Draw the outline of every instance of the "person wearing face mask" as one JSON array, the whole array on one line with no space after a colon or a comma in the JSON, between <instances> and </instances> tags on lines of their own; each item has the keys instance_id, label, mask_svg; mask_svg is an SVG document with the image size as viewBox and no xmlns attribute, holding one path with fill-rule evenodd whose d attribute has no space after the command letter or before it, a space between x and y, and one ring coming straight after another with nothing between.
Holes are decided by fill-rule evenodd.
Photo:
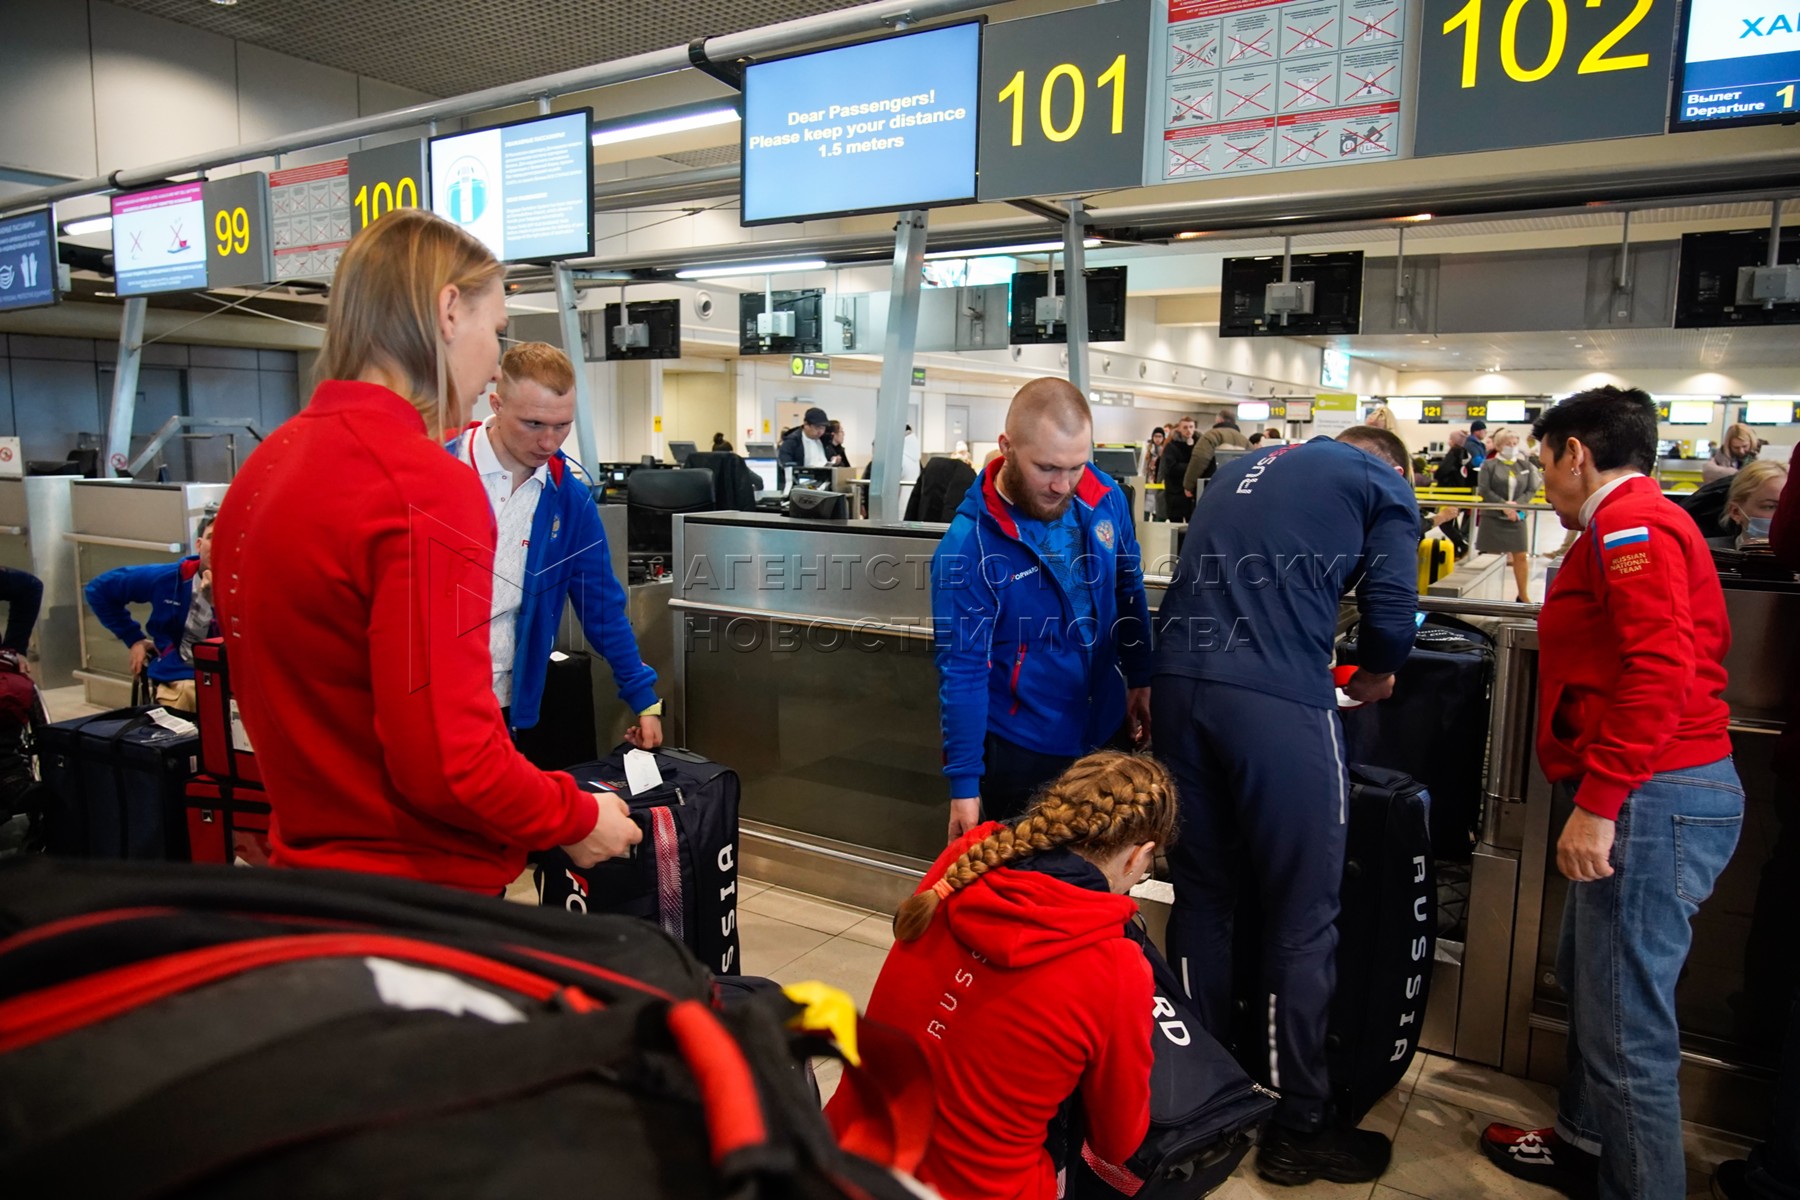
<instances>
[{"instance_id":1,"label":"person wearing face mask","mask_svg":"<svg viewBox=\"0 0 1800 1200\"><path fill-rule=\"evenodd\" d=\"M1736 550L1769 543L1772 523L1790 472L1787 466L1774 461L1760 460L1748 463L1733 476L1719 525L1728 532L1724 536L1708 538L1708 544L1716 548Z\"/></svg>"},{"instance_id":2,"label":"person wearing face mask","mask_svg":"<svg viewBox=\"0 0 1800 1200\"><path fill-rule=\"evenodd\" d=\"M988 465L964 497L931 562L931 590L946 774L951 798L949 841L987 819L1006 820L1022 812L1034 792L1077 758L1103 746L1143 745L1149 738L1149 686L1152 661L1147 602L1132 515L1119 484L1091 466L1092 417L1080 390L1060 379L1044 378L1025 384L1011 403L999 444L1002 458Z\"/></svg>"},{"instance_id":3,"label":"person wearing face mask","mask_svg":"<svg viewBox=\"0 0 1800 1200\"><path fill-rule=\"evenodd\" d=\"M242 719L255 744L272 810L271 861L275 866L343 869L409 877L496 896L521 873L528 852L560 846L583 867L625 852L642 837L620 798L583 791L568 774L540 772L513 748L494 693L488 632L497 527L479 477L442 449L499 369L499 337L507 324L500 263L472 235L428 211L406 208L388 212L357 235L344 252L332 284L317 389L302 412L275 431L246 461L223 502L213 531L214 593Z\"/></svg>"},{"instance_id":4,"label":"person wearing face mask","mask_svg":"<svg viewBox=\"0 0 1800 1200\"><path fill-rule=\"evenodd\" d=\"M1524 457L1518 434L1510 429L1502 429L1493 434L1493 453L1477 471L1477 491L1484 502L1503 504L1525 504L1531 501L1540 485L1539 474ZM1510 564L1515 578L1517 602L1529 603L1530 563L1527 522L1522 511L1515 509L1483 510L1478 530L1478 552L1485 554L1505 554Z\"/></svg>"},{"instance_id":5,"label":"person wearing face mask","mask_svg":"<svg viewBox=\"0 0 1800 1200\"><path fill-rule=\"evenodd\" d=\"M503 358L490 420L472 424L448 445L459 460L471 466L486 492L498 530L489 633L495 695L519 745L537 761L554 756L553 747L534 744L528 732L538 725L548 663L565 605L572 601L588 642L610 665L620 698L640 720L625 733L626 740L645 750L662 745L661 704L656 695L657 673L642 660L625 607L625 595L614 573L605 534L581 470L560 448L574 422L574 367L561 349L538 341L513 345Z\"/></svg>"},{"instance_id":6,"label":"person wearing face mask","mask_svg":"<svg viewBox=\"0 0 1800 1200\"><path fill-rule=\"evenodd\" d=\"M1702 464L1701 471L1703 484L1731 476L1758 459L1758 440L1752 428L1740 423L1734 423L1728 427L1722 443L1716 452Z\"/></svg>"}]
</instances>

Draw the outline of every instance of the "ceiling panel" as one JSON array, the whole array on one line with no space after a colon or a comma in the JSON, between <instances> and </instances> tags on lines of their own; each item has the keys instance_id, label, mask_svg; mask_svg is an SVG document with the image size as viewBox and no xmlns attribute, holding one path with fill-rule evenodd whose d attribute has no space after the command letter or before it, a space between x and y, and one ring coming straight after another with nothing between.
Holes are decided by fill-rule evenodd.
<instances>
[{"instance_id":1,"label":"ceiling panel","mask_svg":"<svg viewBox=\"0 0 1800 1200\"><path fill-rule=\"evenodd\" d=\"M283 53L446 97L675 45L699 35L718 36L853 6L845 0L668 0L650 6L578 0L536 0L524 5L474 0L246 0L228 7L202 0L112 0L119 5Z\"/></svg>"}]
</instances>

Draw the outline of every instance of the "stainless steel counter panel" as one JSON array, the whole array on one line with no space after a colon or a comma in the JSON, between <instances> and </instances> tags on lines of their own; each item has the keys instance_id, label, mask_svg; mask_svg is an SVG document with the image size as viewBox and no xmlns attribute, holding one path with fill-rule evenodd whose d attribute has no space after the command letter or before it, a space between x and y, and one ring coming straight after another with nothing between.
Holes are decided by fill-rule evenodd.
<instances>
[{"instance_id":1,"label":"stainless steel counter panel","mask_svg":"<svg viewBox=\"0 0 1800 1200\"><path fill-rule=\"evenodd\" d=\"M1735 720L1746 722L1786 722L1800 705L1800 679L1795 665L1800 664L1800 587L1792 584L1757 584L1731 583L1724 589L1733 642L1724 662L1729 675L1725 696Z\"/></svg>"},{"instance_id":2,"label":"stainless steel counter panel","mask_svg":"<svg viewBox=\"0 0 1800 1200\"><path fill-rule=\"evenodd\" d=\"M223 500L227 484L158 484L121 480L79 480L70 484L71 528L65 538L75 545L75 585L80 589L99 575L116 567L174 561L189 552L204 511ZM81 607L79 676L85 685L88 703L110 708L130 703L129 650L104 628L83 603Z\"/></svg>"},{"instance_id":3,"label":"stainless steel counter panel","mask_svg":"<svg viewBox=\"0 0 1800 1200\"><path fill-rule=\"evenodd\" d=\"M44 584L44 596L34 637L36 678L43 688L70 686L80 662L80 592L76 582L75 546L63 537L71 528L71 488L76 476L34 476L0 479L0 564L34 573Z\"/></svg>"},{"instance_id":4,"label":"stainless steel counter panel","mask_svg":"<svg viewBox=\"0 0 1800 1200\"><path fill-rule=\"evenodd\" d=\"M934 524L796 520L772 514L704 513L675 518L676 606L695 605L853 621L873 621L930 628L930 561L946 526Z\"/></svg>"}]
</instances>

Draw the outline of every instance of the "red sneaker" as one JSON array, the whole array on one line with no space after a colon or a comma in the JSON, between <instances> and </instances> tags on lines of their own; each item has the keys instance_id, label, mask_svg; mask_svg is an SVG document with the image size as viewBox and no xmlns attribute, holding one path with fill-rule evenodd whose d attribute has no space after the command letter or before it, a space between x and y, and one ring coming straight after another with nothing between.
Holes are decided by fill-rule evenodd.
<instances>
[{"instance_id":1,"label":"red sneaker","mask_svg":"<svg viewBox=\"0 0 1800 1200\"><path fill-rule=\"evenodd\" d=\"M1482 1151L1500 1169L1517 1178L1555 1190L1575 1200L1591 1200L1597 1193L1598 1157L1581 1150L1562 1139L1553 1128L1527 1130L1500 1123L1488 1125L1480 1140Z\"/></svg>"}]
</instances>

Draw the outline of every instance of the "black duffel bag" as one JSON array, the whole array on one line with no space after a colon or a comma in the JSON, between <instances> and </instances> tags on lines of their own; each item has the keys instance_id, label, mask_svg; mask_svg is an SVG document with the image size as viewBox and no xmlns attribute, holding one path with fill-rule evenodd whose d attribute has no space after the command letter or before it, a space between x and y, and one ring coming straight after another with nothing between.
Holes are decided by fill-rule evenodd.
<instances>
[{"instance_id":1,"label":"black duffel bag","mask_svg":"<svg viewBox=\"0 0 1800 1200\"><path fill-rule=\"evenodd\" d=\"M786 1000L715 1007L709 975L672 939L640 921L599 916L580 919L404 880L336 873L34 859L0 865L0 1094L30 1103L0 1103L0 1173L12 1195L282 1197L358 1194L442 1199L563 1194L574 1181L616 1195L851 1197L899 1200L909 1194L884 1169L839 1150L793 1062L797 1041L783 1028Z\"/></svg>"},{"instance_id":2,"label":"black duffel bag","mask_svg":"<svg viewBox=\"0 0 1800 1200\"><path fill-rule=\"evenodd\" d=\"M1150 1125L1142 1146L1123 1164L1104 1163L1081 1142L1081 1153L1068 1155L1066 1200L1113 1200L1122 1195L1141 1200L1193 1200L1217 1188L1229 1177L1253 1145L1255 1132L1275 1107L1275 1094L1252 1082L1233 1056L1205 1031L1166 961L1134 922L1127 930L1142 947L1152 969L1154 985ZM1071 1147L1079 1135L1079 1101L1076 1112Z\"/></svg>"},{"instance_id":3,"label":"black duffel bag","mask_svg":"<svg viewBox=\"0 0 1800 1200\"><path fill-rule=\"evenodd\" d=\"M566 768L586 789L610 792L624 799L644 838L629 854L580 869L560 848L531 856L541 904L548 907L631 916L653 921L688 947L709 969L724 976L741 973L740 941L737 928L739 776L732 770L688 750L662 746L655 753L663 785L632 796L625 780L624 754L632 748L625 744L603 759Z\"/></svg>"}]
</instances>

